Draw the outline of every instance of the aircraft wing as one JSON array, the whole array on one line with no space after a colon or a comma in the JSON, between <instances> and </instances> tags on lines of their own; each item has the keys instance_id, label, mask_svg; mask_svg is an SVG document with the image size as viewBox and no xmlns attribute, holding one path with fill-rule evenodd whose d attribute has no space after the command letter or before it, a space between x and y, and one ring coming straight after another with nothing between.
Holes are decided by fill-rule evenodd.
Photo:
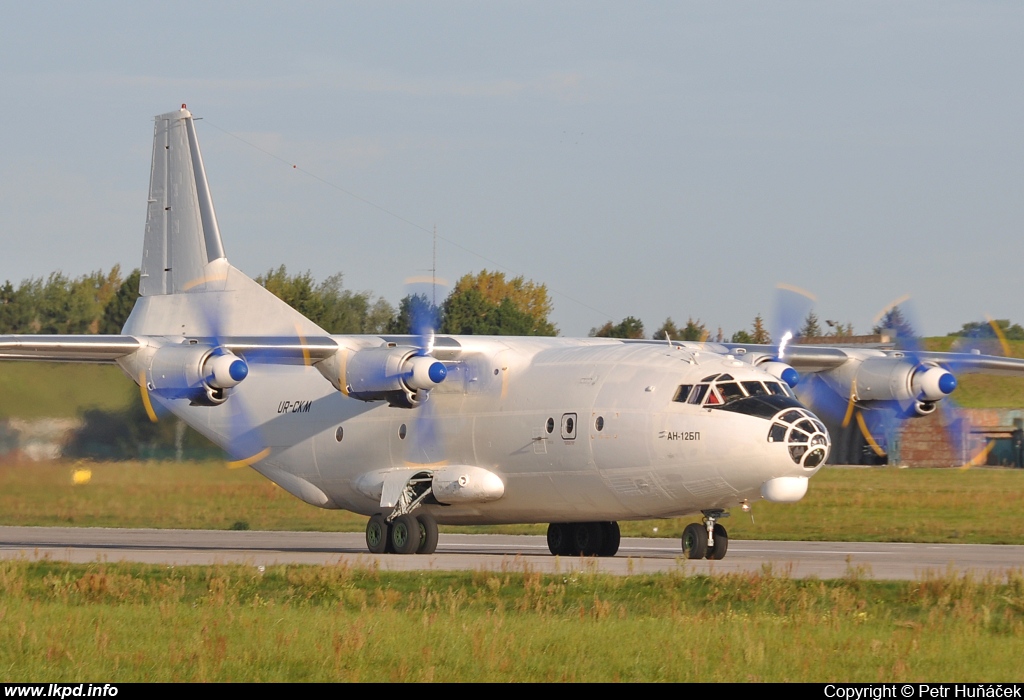
<instances>
[{"instance_id":1,"label":"aircraft wing","mask_svg":"<svg viewBox=\"0 0 1024 700\"><path fill-rule=\"evenodd\" d=\"M933 362L948 368L956 373L983 373L1007 376L1019 376L1024 375L1024 359L975 354L971 353L953 353L918 351L913 353L920 361Z\"/></svg>"},{"instance_id":2,"label":"aircraft wing","mask_svg":"<svg viewBox=\"0 0 1024 700\"><path fill-rule=\"evenodd\" d=\"M0 335L0 360L26 360L58 362L99 363L112 363L145 347L149 343L131 335L40 335ZM340 347L336 341L327 337L294 338L253 337L220 338L218 343L211 340L209 344L220 345L238 355L254 357L260 361L285 364L305 362L314 363L335 354Z\"/></svg>"},{"instance_id":3,"label":"aircraft wing","mask_svg":"<svg viewBox=\"0 0 1024 700\"><path fill-rule=\"evenodd\" d=\"M0 360L29 360L66 362L111 363L140 349L143 345L136 337L122 335L0 335Z\"/></svg>"},{"instance_id":4,"label":"aircraft wing","mask_svg":"<svg viewBox=\"0 0 1024 700\"><path fill-rule=\"evenodd\" d=\"M1009 376L1024 376L1024 359L979 354L930 351L905 351L895 350L890 347L789 345L785 348L783 361L792 366L800 372L811 374L833 370L852 362L861 362L874 358L906 358L908 363L935 363L958 374L981 373ZM778 346L723 343L728 352L742 351L760 359L766 356L778 357Z\"/></svg>"}]
</instances>

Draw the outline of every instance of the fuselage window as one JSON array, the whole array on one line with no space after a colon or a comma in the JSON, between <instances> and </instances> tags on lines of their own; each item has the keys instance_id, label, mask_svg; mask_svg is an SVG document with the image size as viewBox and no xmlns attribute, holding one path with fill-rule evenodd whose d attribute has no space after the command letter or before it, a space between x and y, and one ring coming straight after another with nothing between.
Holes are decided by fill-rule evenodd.
<instances>
[{"instance_id":1,"label":"fuselage window","mask_svg":"<svg viewBox=\"0 0 1024 700\"><path fill-rule=\"evenodd\" d=\"M673 401L682 403L686 403L689 397L689 395L694 385L680 385L673 399Z\"/></svg>"}]
</instances>

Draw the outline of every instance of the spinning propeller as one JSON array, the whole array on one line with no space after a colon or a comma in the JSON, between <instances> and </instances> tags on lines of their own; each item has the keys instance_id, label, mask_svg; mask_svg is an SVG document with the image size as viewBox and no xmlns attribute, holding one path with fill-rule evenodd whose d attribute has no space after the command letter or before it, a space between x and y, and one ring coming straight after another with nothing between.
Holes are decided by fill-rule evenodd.
<instances>
[{"instance_id":1,"label":"spinning propeller","mask_svg":"<svg viewBox=\"0 0 1024 700\"><path fill-rule=\"evenodd\" d=\"M196 305L202 312L208 337L198 337L179 344L169 344L156 349L148 363L149 373L143 368L139 374L139 384L143 404L151 421L157 422L159 414L171 412L171 402L178 400L188 400L190 404L208 406L213 411L218 411L226 438L224 448L228 455L228 468L237 468L254 464L270 454L259 429L236 388L250 375L250 365L246 359L227 349L222 331L225 327L223 310L219 299L215 302Z\"/></svg>"},{"instance_id":2,"label":"spinning propeller","mask_svg":"<svg viewBox=\"0 0 1024 700\"><path fill-rule=\"evenodd\" d=\"M406 281L406 297L409 314L409 330L414 339L416 350L413 367L413 384L424 388L417 389L417 403L405 463L419 465L437 465L446 463L445 451L440 438L436 413L436 402L430 400L430 390L447 378L448 370L444 364L433 357L436 331L440 321L440 313L436 302L437 282L434 278L414 278ZM417 370L426 376L414 376Z\"/></svg>"},{"instance_id":3,"label":"spinning propeller","mask_svg":"<svg viewBox=\"0 0 1024 700\"><path fill-rule=\"evenodd\" d=\"M895 349L884 356L852 357L856 362L801 382L799 393L831 422L846 428L855 423L870 449L882 457L891 448L900 423L907 418L927 415L937 410L942 410L944 427L957 454L965 454L965 416L949 398L958 383L951 371L922 356L921 344L914 331L913 318L908 295L889 303L875 319L875 325L883 325L895 332ZM812 307L814 296L790 285L779 285L777 314L773 333L784 334L773 339L780 344L780 357L784 358L785 350L780 341L795 328L802 327Z\"/></svg>"}]
</instances>

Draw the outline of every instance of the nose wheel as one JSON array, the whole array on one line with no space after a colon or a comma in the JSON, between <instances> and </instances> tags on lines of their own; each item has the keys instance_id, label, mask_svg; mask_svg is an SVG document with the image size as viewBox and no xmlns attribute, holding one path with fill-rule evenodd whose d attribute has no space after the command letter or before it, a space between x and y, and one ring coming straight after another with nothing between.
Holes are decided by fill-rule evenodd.
<instances>
[{"instance_id":1,"label":"nose wheel","mask_svg":"<svg viewBox=\"0 0 1024 700\"><path fill-rule=\"evenodd\" d=\"M686 526L681 539L682 549L685 557L689 559L699 559L720 560L724 558L728 548L728 535L726 529L716 520L729 516L727 512L719 510L702 511L704 516L702 524L692 523Z\"/></svg>"}]
</instances>

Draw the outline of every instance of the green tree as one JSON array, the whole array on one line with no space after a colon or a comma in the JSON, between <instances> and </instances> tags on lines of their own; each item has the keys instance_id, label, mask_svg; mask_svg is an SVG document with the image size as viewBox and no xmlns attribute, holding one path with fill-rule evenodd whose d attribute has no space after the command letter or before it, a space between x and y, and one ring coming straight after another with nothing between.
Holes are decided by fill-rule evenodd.
<instances>
[{"instance_id":1,"label":"green tree","mask_svg":"<svg viewBox=\"0 0 1024 700\"><path fill-rule=\"evenodd\" d=\"M98 332L104 334L119 334L139 297L140 271L137 267L121 284L112 298L107 302L100 320Z\"/></svg>"},{"instance_id":2,"label":"green tree","mask_svg":"<svg viewBox=\"0 0 1024 700\"><path fill-rule=\"evenodd\" d=\"M668 317L657 331L655 331L652 337L656 340L677 340L681 339L681 333L674 323L670 316Z\"/></svg>"},{"instance_id":3,"label":"green tree","mask_svg":"<svg viewBox=\"0 0 1024 700\"><path fill-rule=\"evenodd\" d=\"M10 281L6 281L0 291L0 333L28 333L33 331L31 324L34 318L34 309L25 282L16 290Z\"/></svg>"},{"instance_id":4,"label":"green tree","mask_svg":"<svg viewBox=\"0 0 1024 700\"><path fill-rule=\"evenodd\" d=\"M750 344L754 342L751 334L744 330L741 330L734 333L731 338L731 342L735 343L739 343Z\"/></svg>"},{"instance_id":5,"label":"green tree","mask_svg":"<svg viewBox=\"0 0 1024 700\"><path fill-rule=\"evenodd\" d=\"M425 293L407 294L400 302L397 314L391 318L387 326L387 332L391 334L413 334L418 332L417 323L427 328L435 330L439 329L441 325L441 308L433 305Z\"/></svg>"},{"instance_id":6,"label":"green tree","mask_svg":"<svg viewBox=\"0 0 1024 700\"><path fill-rule=\"evenodd\" d=\"M912 338L916 337L916 332L905 316L897 304L887 311L882 317L879 323L873 327L872 332L876 334L880 334L886 331L895 331L897 338Z\"/></svg>"},{"instance_id":7,"label":"green tree","mask_svg":"<svg viewBox=\"0 0 1024 700\"><path fill-rule=\"evenodd\" d=\"M341 273L330 276L318 285L309 271L289 276L285 266L281 265L256 278L256 281L329 333L344 334L379 333L385 331L395 310L381 298L373 302L370 292L355 292L343 289Z\"/></svg>"},{"instance_id":8,"label":"green tree","mask_svg":"<svg viewBox=\"0 0 1024 700\"><path fill-rule=\"evenodd\" d=\"M771 343L771 339L770 335L765 327L763 316L759 313L755 317L753 323L751 337L751 342L755 344L767 344Z\"/></svg>"},{"instance_id":9,"label":"green tree","mask_svg":"<svg viewBox=\"0 0 1024 700\"><path fill-rule=\"evenodd\" d=\"M988 322L977 322L965 323L959 331L949 333L947 336L984 339L992 339L998 337L992 323L997 326L1004 337L1008 340L1024 340L1024 329L1018 324L1010 324L1009 319L998 319Z\"/></svg>"},{"instance_id":10,"label":"green tree","mask_svg":"<svg viewBox=\"0 0 1024 700\"><path fill-rule=\"evenodd\" d=\"M460 279L442 306L441 332L455 334L536 335L557 335L557 328L546 319L551 307L545 286L524 281L522 277L506 280L504 274L485 270L475 276L468 274Z\"/></svg>"},{"instance_id":11,"label":"green tree","mask_svg":"<svg viewBox=\"0 0 1024 700\"><path fill-rule=\"evenodd\" d=\"M462 292L472 288L480 291L484 299L495 307L505 299L510 299L517 309L545 323L552 310L552 304L548 296L546 285L539 285L520 276L507 280L504 273L484 270L475 275L465 274L456 284L452 294ZM557 334L555 329L550 335Z\"/></svg>"},{"instance_id":12,"label":"green tree","mask_svg":"<svg viewBox=\"0 0 1024 700\"><path fill-rule=\"evenodd\" d=\"M629 339L641 339L645 337L643 322L629 315L616 325L609 321L599 328L591 329L590 336L595 337L607 337Z\"/></svg>"},{"instance_id":13,"label":"green tree","mask_svg":"<svg viewBox=\"0 0 1024 700\"><path fill-rule=\"evenodd\" d=\"M689 341L706 341L709 335L704 325L699 319L695 321L691 316L680 333L680 340Z\"/></svg>"},{"instance_id":14,"label":"green tree","mask_svg":"<svg viewBox=\"0 0 1024 700\"><path fill-rule=\"evenodd\" d=\"M819 337L822 335L817 316L816 315L813 310L809 311L802 327L798 335L804 338Z\"/></svg>"}]
</instances>

